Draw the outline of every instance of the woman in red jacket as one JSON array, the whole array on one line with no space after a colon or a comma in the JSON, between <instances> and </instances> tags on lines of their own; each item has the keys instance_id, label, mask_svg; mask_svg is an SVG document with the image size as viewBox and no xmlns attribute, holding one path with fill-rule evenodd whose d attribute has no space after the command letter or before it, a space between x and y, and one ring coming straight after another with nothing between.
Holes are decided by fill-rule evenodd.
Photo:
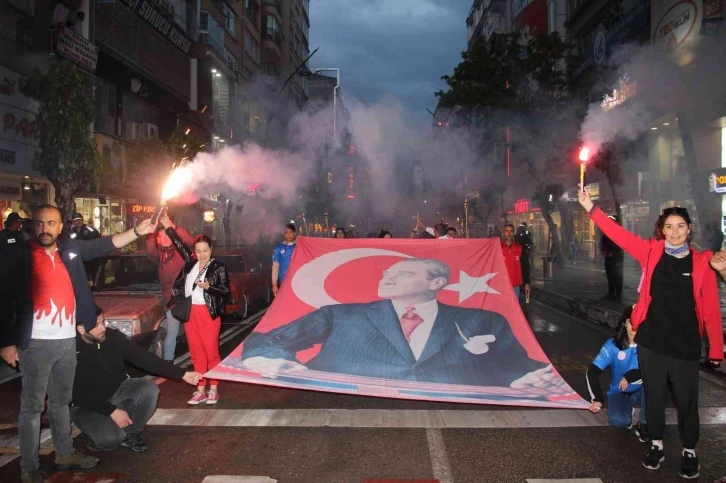
<instances>
[{"instance_id":1,"label":"woman in red jacket","mask_svg":"<svg viewBox=\"0 0 726 483\"><path fill-rule=\"evenodd\" d=\"M714 361L723 360L723 336L716 273L712 267L713 252L700 252L690 248L691 222L687 209L678 207L664 209L657 221L655 237L645 240L625 230L594 205L587 190L579 194L580 203L604 234L640 263L645 275L638 300L631 317L632 328L638 332L635 340L639 348L639 360L645 393L650 435L653 440L642 465L656 471L664 459L663 438L665 423L665 408L670 380L677 406L679 431L683 446L680 477L695 478L699 476L699 465L695 450L699 435L698 394L699 364L701 353L701 338L705 329L710 342L709 358Z\"/></svg>"}]
</instances>

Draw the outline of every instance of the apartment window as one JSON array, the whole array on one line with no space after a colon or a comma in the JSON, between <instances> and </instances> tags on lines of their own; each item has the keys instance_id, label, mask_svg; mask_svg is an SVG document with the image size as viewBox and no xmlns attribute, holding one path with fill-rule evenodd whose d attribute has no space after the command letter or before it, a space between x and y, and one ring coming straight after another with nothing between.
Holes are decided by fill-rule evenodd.
<instances>
[{"instance_id":1,"label":"apartment window","mask_svg":"<svg viewBox=\"0 0 726 483\"><path fill-rule=\"evenodd\" d=\"M278 23L275 17L268 15L266 17L265 34L264 34L266 38L272 40L280 45L281 41L281 37Z\"/></svg>"},{"instance_id":2,"label":"apartment window","mask_svg":"<svg viewBox=\"0 0 726 483\"><path fill-rule=\"evenodd\" d=\"M259 64L260 60L260 51L258 42L249 32L245 30L244 43L244 47L245 51L249 57Z\"/></svg>"},{"instance_id":3,"label":"apartment window","mask_svg":"<svg viewBox=\"0 0 726 483\"><path fill-rule=\"evenodd\" d=\"M228 32L234 36L235 34L236 16L234 12L226 8L225 9L225 27Z\"/></svg>"},{"instance_id":4,"label":"apartment window","mask_svg":"<svg viewBox=\"0 0 726 483\"><path fill-rule=\"evenodd\" d=\"M97 78L95 82L96 89L94 94L95 104L95 132L116 135L116 89L114 85L105 82Z\"/></svg>"},{"instance_id":5,"label":"apartment window","mask_svg":"<svg viewBox=\"0 0 726 483\"><path fill-rule=\"evenodd\" d=\"M267 16L266 17L266 26L269 32L269 30L271 30L275 32L279 32L278 24L276 18L270 15L269 15Z\"/></svg>"}]
</instances>

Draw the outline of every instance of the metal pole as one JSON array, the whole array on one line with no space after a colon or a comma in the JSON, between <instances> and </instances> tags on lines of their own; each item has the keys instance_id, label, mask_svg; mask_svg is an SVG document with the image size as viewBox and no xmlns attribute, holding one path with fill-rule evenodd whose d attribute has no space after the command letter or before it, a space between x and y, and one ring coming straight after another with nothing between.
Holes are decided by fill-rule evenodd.
<instances>
[{"instance_id":1,"label":"metal pole","mask_svg":"<svg viewBox=\"0 0 726 483\"><path fill-rule=\"evenodd\" d=\"M268 117L266 125L265 136L263 140L263 147L266 147L271 124L275 114L279 106L280 101L282 93L290 81L319 49L318 47L300 64L297 67L287 78L279 90L274 109L271 112Z\"/></svg>"}]
</instances>

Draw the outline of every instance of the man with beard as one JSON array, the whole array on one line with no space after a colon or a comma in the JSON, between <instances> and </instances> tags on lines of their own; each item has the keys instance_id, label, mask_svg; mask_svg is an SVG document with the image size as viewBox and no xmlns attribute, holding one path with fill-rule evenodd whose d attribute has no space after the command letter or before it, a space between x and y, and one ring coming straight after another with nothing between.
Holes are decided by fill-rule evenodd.
<instances>
[{"instance_id":1,"label":"man with beard","mask_svg":"<svg viewBox=\"0 0 726 483\"><path fill-rule=\"evenodd\" d=\"M89 439L86 446L93 451L113 451L120 446L138 453L148 451L148 446L141 434L148 420L154 413L157 405L159 390L158 385L148 378L128 378L126 367L127 362L150 373L171 379L182 380L191 385L196 385L202 376L195 372L187 372L143 349L116 329L106 329L104 313L100 307L96 307L97 318L95 327L88 332L81 324L77 328L79 335L76 373L73 388L71 415L74 423Z\"/></svg>"},{"instance_id":2,"label":"man with beard","mask_svg":"<svg viewBox=\"0 0 726 483\"><path fill-rule=\"evenodd\" d=\"M48 416L56 454L55 463L59 469L86 469L94 467L99 459L73 449L68 406L71 400L76 363L76 348L75 325L80 324L90 331L96 324L96 312L83 262L99 257L130 244L140 236L153 232L154 226L147 220L131 230L111 236L85 241L74 239L58 240L63 227L61 210L51 205L42 205L33 213L33 230L35 235L21 255L22 259L16 274L18 282L26 284L25 297L18 301L17 323L5 331L1 340L0 357L14 368L19 361L23 386L18 427L21 457L21 481L26 482L41 482L38 454L41 414L45 408L45 398L48 394Z\"/></svg>"}]
</instances>

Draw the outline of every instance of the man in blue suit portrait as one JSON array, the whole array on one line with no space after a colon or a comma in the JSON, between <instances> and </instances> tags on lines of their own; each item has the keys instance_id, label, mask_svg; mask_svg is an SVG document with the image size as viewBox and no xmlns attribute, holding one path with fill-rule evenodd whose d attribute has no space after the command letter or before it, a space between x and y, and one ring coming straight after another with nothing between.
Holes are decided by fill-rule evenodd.
<instances>
[{"instance_id":1,"label":"man in blue suit portrait","mask_svg":"<svg viewBox=\"0 0 726 483\"><path fill-rule=\"evenodd\" d=\"M439 303L436 298L438 292L449 284L451 270L442 261L431 259L408 259L397 263L384 272L378 287L378 295L385 300L368 303L341 304L325 306L290 323L266 333L253 333L245 342L241 358L246 368L270 378L307 369L320 371L399 380L479 386L524 387L560 386L565 382L553 372L551 366L531 359L512 332L509 324L501 314L485 310L459 307ZM296 358L296 353L316 344L322 344L320 352L303 366Z\"/></svg>"}]
</instances>

